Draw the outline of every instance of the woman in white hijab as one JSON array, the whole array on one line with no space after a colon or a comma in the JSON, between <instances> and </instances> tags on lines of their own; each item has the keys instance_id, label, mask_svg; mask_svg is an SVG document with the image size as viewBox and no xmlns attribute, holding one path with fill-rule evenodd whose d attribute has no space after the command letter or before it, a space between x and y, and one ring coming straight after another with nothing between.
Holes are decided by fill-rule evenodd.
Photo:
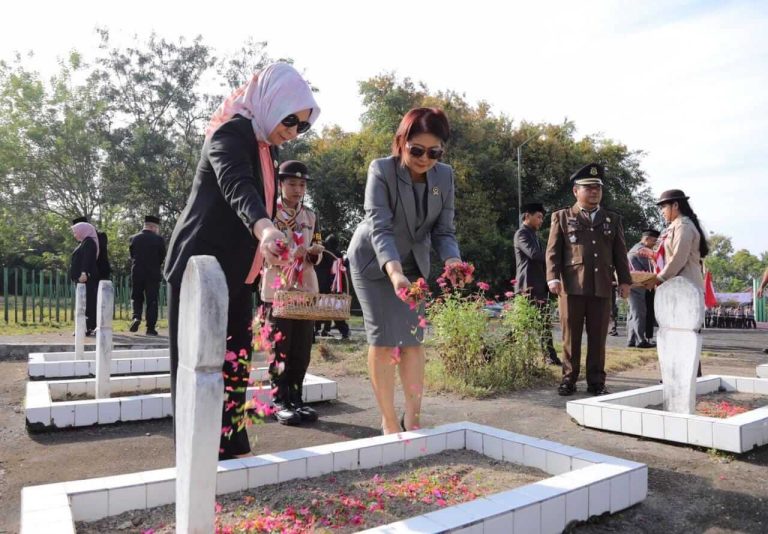
<instances>
[{"instance_id":1,"label":"woman in white hijab","mask_svg":"<svg viewBox=\"0 0 768 534\"><path fill-rule=\"evenodd\" d=\"M275 209L277 147L307 131L318 117L320 110L307 83L293 67L285 63L275 63L254 74L250 81L227 98L216 111L210 121L188 201L176 224L169 246L164 273L168 283L172 398L175 412L175 385L178 362L178 309L182 278L188 259L194 255L213 255L218 261L226 277L229 299L227 334L227 356L224 365L225 387L220 460L251 455L246 429L245 395L251 356L252 285L263 264L283 264L276 241L284 235L271 222Z\"/></svg>"}]
</instances>

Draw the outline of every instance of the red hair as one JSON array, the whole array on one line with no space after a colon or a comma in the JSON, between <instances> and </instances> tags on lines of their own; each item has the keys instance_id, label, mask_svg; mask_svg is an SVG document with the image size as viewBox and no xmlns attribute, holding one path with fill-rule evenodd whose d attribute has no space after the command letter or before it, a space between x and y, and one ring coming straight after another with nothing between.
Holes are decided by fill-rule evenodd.
<instances>
[{"instance_id":1,"label":"red hair","mask_svg":"<svg viewBox=\"0 0 768 534\"><path fill-rule=\"evenodd\" d=\"M442 110L438 108L415 108L408 111L401 120L392 143L392 155L397 157L401 156L405 149L406 144L413 136L424 133L432 134L440 139L443 143L447 142L450 136L450 127L446 116Z\"/></svg>"}]
</instances>

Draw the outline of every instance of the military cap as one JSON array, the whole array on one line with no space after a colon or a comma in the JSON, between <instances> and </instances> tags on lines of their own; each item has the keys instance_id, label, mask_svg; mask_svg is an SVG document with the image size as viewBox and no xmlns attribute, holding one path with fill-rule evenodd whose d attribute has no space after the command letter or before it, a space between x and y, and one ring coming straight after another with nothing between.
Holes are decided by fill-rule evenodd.
<instances>
[{"instance_id":1,"label":"military cap","mask_svg":"<svg viewBox=\"0 0 768 534\"><path fill-rule=\"evenodd\" d=\"M160 218L156 216L152 215L146 215L144 219L144 223L149 223L160 224Z\"/></svg>"},{"instance_id":2,"label":"military cap","mask_svg":"<svg viewBox=\"0 0 768 534\"><path fill-rule=\"evenodd\" d=\"M663 192L660 196L656 203L657 205L661 205L666 203L670 203L675 201L686 200L690 199L682 190L676 189L672 189Z\"/></svg>"},{"instance_id":3,"label":"military cap","mask_svg":"<svg viewBox=\"0 0 768 534\"><path fill-rule=\"evenodd\" d=\"M521 214L533 214L539 212L543 213L547 213L546 212L542 203L530 202L532 203L526 203L521 206Z\"/></svg>"},{"instance_id":4,"label":"military cap","mask_svg":"<svg viewBox=\"0 0 768 534\"><path fill-rule=\"evenodd\" d=\"M88 218L85 216L81 216L73 219L72 220L72 225L73 225L84 222L86 223L88 222Z\"/></svg>"},{"instance_id":5,"label":"military cap","mask_svg":"<svg viewBox=\"0 0 768 534\"><path fill-rule=\"evenodd\" d=\"M299 161L293 160L289 160L282 163L279 168L278 173L278 178L301 178L307 180L311 180L308 174L308 170L305 164Z\"/></svg>"},{"instance_id":6,"label":"military cap","mask_svg":"<svg viewBox=\"0 0 768 534\"><path fill-rule=\"evenodd\" d=\"M603 185L604 170L603 166L597 163L589 163L573 173L569 179L572 185Z\"/></svg>"},{"instance_id":7,"label":"military cap","mask_svg":"<svg viewBox=\"0 0 768 534\"><path fill-rule=\"evenodd\" d=\"M646 237L650 237L657 238L660 236L660 232L654 229L646 229L642 231L642 236Z\"/></svg>"}]
</instances>

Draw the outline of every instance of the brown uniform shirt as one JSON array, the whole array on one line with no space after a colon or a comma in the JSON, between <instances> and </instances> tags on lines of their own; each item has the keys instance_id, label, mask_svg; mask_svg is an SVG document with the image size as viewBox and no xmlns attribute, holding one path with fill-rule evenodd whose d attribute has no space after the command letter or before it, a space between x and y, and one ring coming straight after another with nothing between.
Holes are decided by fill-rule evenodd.
<instances>
[{"instance_id":1,"label":"brown uniform shirt","mask_svg":"<svg viewBox=\"0 0 768 534\"><path fill-rule=\"evenodd\" d=\"M632 284L630 274L623 228L620 217L617 213L601 208L595 214L594 221L575 204L570 208L562 209L553 213L546 255L547 281L560 280L566 294L611 298L613 275L615 269L620 284Z\"/></svg>"}]
</instances>

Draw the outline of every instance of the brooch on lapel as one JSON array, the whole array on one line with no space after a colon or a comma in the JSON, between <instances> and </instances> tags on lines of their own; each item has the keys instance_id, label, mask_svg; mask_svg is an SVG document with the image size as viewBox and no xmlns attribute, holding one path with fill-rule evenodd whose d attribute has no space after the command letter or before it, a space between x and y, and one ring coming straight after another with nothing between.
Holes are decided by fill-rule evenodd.
<instances>
[{"instance_id":1,"label":"brooch on lapel","mask_svg":"<svg viewBox=\"0 0 768 534\"><path fill-rule=\"evenodd\" d=\"M438 187L436 186L432 188L432 192L433 196L438 196L440 192Z\"/></svg>"},{"instance_id":2,"label":"brooch on lapel","mask_svg":"<svg viewBox=\"0 0 768 534\"><path fill-rule=\"evenodd\" d=\"M609 223L611 222L611 218L610 217L606 217L606 221Z\"/></svg>"},{"instance_id":3,"label":"brooch on lapel","mask_svg":"<svg viewBox=\"0 0 768 534\"><path fill-rule=\"evenodd\" d=\"M577 240L577 238L575 234L570 234L569 239L570 243L575 244Z\"/></svg>"}]
</instances>

